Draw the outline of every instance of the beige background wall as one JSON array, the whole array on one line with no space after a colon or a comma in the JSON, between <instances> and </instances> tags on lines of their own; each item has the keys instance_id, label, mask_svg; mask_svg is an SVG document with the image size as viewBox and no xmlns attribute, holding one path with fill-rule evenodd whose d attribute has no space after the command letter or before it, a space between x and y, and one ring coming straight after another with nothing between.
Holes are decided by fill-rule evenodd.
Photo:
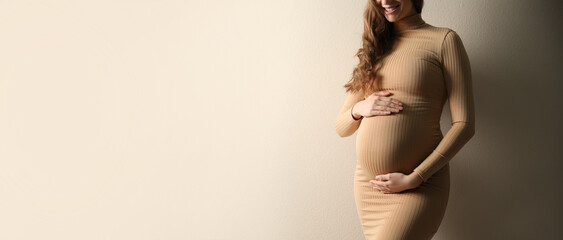
<instances>
[{"instance_id":1,"label":"beige background wall","mask_svg":"<svg viewBox=\"0 0 563 240\"><path fill-rule=\"evenodd\" d=\"M345 97L343 87L358 60L353 56L360 46L364 0L342 1L331 0L147 1L106 0L88 1L0 1L0 239L137 239L250 240L363 240L351 190L355 159L354 137L338 138L332 124ZM477 134L452 162L452 188L447 212L436 239L561 239L563 216L562 137L563 43L559 1L487 0L462 1L427 0L422 16L430 25L451 27L461 35L472 63L477 112ZM442 124L444 133L449 127L449 117L446 109Z\"/></svg>"}]
</instances>

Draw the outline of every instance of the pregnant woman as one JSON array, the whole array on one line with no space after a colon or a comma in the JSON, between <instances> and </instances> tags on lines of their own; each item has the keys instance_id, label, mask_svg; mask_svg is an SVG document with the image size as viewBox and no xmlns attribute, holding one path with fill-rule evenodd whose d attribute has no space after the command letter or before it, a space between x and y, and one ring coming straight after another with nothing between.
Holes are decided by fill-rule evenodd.
<instances>
[{"instance_id":1,"label":"pregnant woman","mask_svg":"<svg viewBox=\"0 0 563 240\"><path fill-rule=\"evenodd\" d=\"M448 28L429 25L421 17L423 0L368 0L364 22L363 46L356 55L360 61L353 73L352 78L345 86L348 95L335 121L336 132L342 137L349 136L358 131L356 141L357 163L354 179L354 192L357 210L366 240L431 239L437 231L444 215L448 201L450 184L449 161L474 134L474 109L470 63L461 39L456 32ZM451 128L444 136L440 129L440 118L445 101L449 101L452 122Z\"/></svg>"}]
</instances>

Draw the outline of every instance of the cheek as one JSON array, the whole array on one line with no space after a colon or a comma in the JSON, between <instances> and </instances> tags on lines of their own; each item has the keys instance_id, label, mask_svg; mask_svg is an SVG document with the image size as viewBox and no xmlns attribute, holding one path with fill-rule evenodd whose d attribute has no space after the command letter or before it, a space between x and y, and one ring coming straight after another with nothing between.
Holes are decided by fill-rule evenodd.
<instances>
[{"instance_id":1,"label":"cheek","mask_svg":"<svg viewBox=\"0 0 563 240\"><path fill-rule=\"evenodd\" d=\"M409 1L405 1L407 2L401 2L401 7L404 11L404 9L408 9L412 7L412 3Z\"/></svg>"}]
</instances>

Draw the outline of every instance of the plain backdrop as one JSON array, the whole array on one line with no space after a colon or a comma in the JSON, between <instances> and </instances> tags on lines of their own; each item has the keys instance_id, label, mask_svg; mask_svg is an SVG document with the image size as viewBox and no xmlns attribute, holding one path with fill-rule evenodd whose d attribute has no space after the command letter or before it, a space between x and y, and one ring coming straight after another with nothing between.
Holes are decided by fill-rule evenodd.
<instances>
[{"instance_id":1,"label":"plain backdrop","mask_svg":"<svg viewBox=\"0 0 563 240\"><path fill-rule=\"evenodd\" d=\"M272 1L268 0L211 1L197 0L148 0L44 1L0 1L0 239L88 239L291 240L358 240L364 238L353 200L353 176L356 162L355 135L341 139L334 130L334 120L345 99L344 86L358 61L354 55L361 45L365 1L309 0ZM562 239L563 214L563 157L561 145L563 114L563 33L560 1L487 0L427 0L421 15L431 25L451 28L461 36L471 61L476 103L476 134L451 162L451 192L446 215L434 239ZM444 133L450 128L449 111L445 108L441 125Z\"/></svg>"}]
</instances>

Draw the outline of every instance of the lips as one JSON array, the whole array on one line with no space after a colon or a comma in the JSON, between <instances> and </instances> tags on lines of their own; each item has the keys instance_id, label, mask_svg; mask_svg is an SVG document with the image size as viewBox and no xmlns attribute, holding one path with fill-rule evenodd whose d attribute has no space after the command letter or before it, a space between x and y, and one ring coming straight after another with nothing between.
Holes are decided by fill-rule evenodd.
<instances>
[{"instance_id":1,"label":"lips","mask_svg":"<svg viewBox=\"0 0 563 240\"><path fill-rule=\"evenodd\" d=\"M385 13L389 14L393 13L397 10L400 5L401 4L398 4L392 7L387 7L383 8L385 9Z\"/></svg>"}]
</instances>

